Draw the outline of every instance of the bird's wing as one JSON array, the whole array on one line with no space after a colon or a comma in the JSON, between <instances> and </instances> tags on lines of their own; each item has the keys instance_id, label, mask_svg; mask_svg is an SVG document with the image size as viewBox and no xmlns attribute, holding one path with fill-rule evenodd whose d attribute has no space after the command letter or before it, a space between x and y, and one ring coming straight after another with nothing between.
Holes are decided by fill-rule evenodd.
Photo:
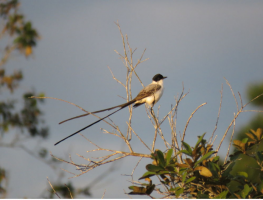
<instances>
[{"instance_id":1,"label":"bird's wing","mask_svg":"<svg viewBox=\"0 0 263 200\"><path fill-rule=\"evenodd\" d=\"M135 100L140 100L144 98L148 97L152 95L157 91L160 89L161 89L161 85L157 84L151 84L147 86L139 92L139 93L135 98Z\"/></svg>"}]
</instances>

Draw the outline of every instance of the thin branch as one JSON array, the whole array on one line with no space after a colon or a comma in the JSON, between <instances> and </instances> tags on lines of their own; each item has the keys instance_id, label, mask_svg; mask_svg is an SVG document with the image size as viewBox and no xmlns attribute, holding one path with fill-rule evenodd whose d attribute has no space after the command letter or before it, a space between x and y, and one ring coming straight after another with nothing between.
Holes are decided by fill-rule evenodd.
<instances>
[{"instance_id":1,"label":"thin branch","mask_svg":"<svg viewBox=\"0 0 263 200\"><path fill-rule=\"evenodd\" d=\"M72 193L71 192L69 188L66 184L64 184L67 188L69 192L71 199L73 199Z\"/></svg>"},{"instance_id":2,"label":"thin branch","mask_svg":"<svg viewBox=\"0 0 263 200\"><path fill-rule=\"evenodd\" d=\"M238 92L239 97L240 99L241 107L243 107L243 104L240 92Z\"/></svg>"},{"instance_id":3,"label":"thin branch","mask_svg":"<svg viewBox=\"0 0 263 200\"><path fill-rule=\"evenodd\" d=\"M131 176L133 181L133 175L135 170L139 164L143 157L141 157L132 171Z\"/></svg>"},{"instance_id":4,"label":"thin branch","mask_svg":"<svg viewBox=\"0 0 263 200\"><path fill-rule=\"evenodd\" d=\"M135 131L134 131L129 123L126 124L129 126L132 131L137 137L144 145L151 153L151 149L148 147L149 146L144 143L144 142Z\"/></svg>"},{"instance_id":5,"label":"thin branch","mask_svg":"<svg viewBox=\"0 0 263 200\"><path fill-rule=\"evenodd\" d=\"M263 110L242 110L242 112L263 112Z\"/></svg>"},{"instance_id":6,"label":"thin branch","mask_svg":"<svg viewBox=\"0 0 263 200\"><path fill-rule=\"evenodd\" d=\"M158 128L158 123L154 113L153 109L151 109L151 115L155 122L154 129L155 127L155 131L152 147L152 152L154 152L155 143L156 143Z\"/></svg>"},{"instance_id":7,"label":"thin branch","mask_svg":"<svg viewBox=\"0 0 263 200\"><path fill-rule=\"evenodd\" d=\"M224 164L225 164L228 157L231 145L233 137L235 130L235 121L234 119L233 128L233 129L229 144L227 153L224 160ZM235 117L235 114L234 115Z\"/></svg>"},{"instance_id":8,"label":"thin branch","mask_svg":"<svg viewBox=\"0 0 263 200\"><path fill-rule=\"evenodd\" d=\"M100 198L103 199L104 198L106 191L106 189L105 189L102 197Z\"/></svg>"},{"instance_id":9,"label":"thin branch","mask_svg":"<svg viewBox=\"0 0 263 200\"><path fill-rule=\"evenodd\" d=\"M238 103L235 95L230 84L226 78L224 77L225 80L228 86L229 86L233 96L234 97L237 108L237 112L239 110Z\"/></svg>"},{"instance_id":10,"label":"thin branch","mask_svg":"<svg viewBox=\"0 0 263 200\"><path fill-rule=\"evenodd\" d=\"M47 176L47 178L48 182L54 193L55 195L56 193L56 195L60 200L61 198L55 190L48 178Z\"/></svg>"},{"instance_id":11,"label":"thin branch","mask_svg":"<svg viewBox=\"0 0 263 200\"><path fill-rule=\"evenodd\" d=\"M107 66L111 73L113 79L115 80L124 87L125 87L125 85L115 77L112 71L109 66Z\"/></svg>"},{"instance_id":12,"label":"thin branch","mask_svg":"<svg viewBox=\"0 0 263 200\"><path fill-rule=\"evenodd\" d=\"M125 57L124 55L126 63L128 62L130 65L130 63L128 59L126 49L125 40L122 32L119 24L118 21L114 23L117 25L117 26L119 30L121 35L124 48L124 53Z\"/></svg>"},{"instance_id":13,"label":"thin branch","mask_svg":"<svg viewBox=\"0 0 263 200\"><path fill-rule=\"evenodd\" d=\"M183 136L181 141L182 141L183 143L184 139L186 133L186 130L190 121L193 116L197 111L199 108L207 104L208 103L204 103L200 105L199 105L190 116L185 126L184 133L183 131Z\"/></svg>"},{"instance_id":14,"label":"thin branch","mask_svg":"<svg viewBox=\"0 0 263 200\"><path fill-rule=\"evenodd\" d=\"M234 118L231 122L224 134L216 151L217 151L216 155L215 153L216 156L220 148L222 143L224 140L230 128L235 121L237 117L238 117L240 113L242 113L244 108L252 102L261 96L263 96L263 93L259 95L254 98L244 105L240 109L234 117ZM231 89L231 86L230 87Z\"/></svg>"},{"instance_id":15,"label":"thin branch","mask_svg":"<svg viewBox=\"0 0 263 200\"><path fill-rule=\"evenodd\" d=\"M212 143L210 144L213 145L217 137L217 135L216 135Z\"/></svg>"},{"instance_id":16,"label":"thin branch","mask_svg":"<svg viewBox=\"0 0 263 200\"><path fill-rule=\"evenodd\" d=\"M68 103L77 107L83 111L87 113L90 113L81 107L71 102L65 100L52 97L40 97L32 96L28 98L46 99L53 99L61 101Z\"/></svg>"},{"instance_id":17,"label":"thin branch","mask_svg":"<svg viewBox=\"0 0 263 200\"><path fill-rule=\"evenodd\" d=\"M220 95L221 93L220 102L218 113L218 114L215 126L214 130L210 138L209 142L210 144L214 136L214 134L217 129L217 127L219 119L221 108L222 104L223 92L223 83L221 86Z\"/></svg>"}]
</instances>

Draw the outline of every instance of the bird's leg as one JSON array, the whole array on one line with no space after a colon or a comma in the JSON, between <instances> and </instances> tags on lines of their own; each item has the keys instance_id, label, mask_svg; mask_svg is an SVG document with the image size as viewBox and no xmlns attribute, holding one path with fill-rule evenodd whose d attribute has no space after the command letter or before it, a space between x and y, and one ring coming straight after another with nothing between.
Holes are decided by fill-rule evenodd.
<instances>
[{"instance_id":1,"label":"bird's leg","mask_svg":"<svg viewBox=\"0 0 263 200\"><path fill-rule=\"evenodd\" d=\"M151 112L151 113L153 117L153 107L150 108Z\"/></svg>"}]
</instances>

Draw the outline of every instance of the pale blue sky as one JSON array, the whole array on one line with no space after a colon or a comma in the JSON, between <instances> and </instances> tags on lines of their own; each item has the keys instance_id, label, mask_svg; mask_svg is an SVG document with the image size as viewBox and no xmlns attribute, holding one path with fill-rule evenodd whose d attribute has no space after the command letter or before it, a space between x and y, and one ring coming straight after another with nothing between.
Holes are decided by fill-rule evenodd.
<instances>
[{"instance_id":1,"label":"pale blue sky","mask_svg":"<svg viewBox=\"0 0 263 200\"><path fill-rule=\"evenodd\" d=\"M249 83L262 80L263 68L263 22L263 1L247 1L243 0L229 1L100 1L37 0L21 0L21 10L39 31L41 39L34 53L34 59L15 58L7 64L10 69L24 69L24 80L21 86L21 93L34 87L38 92L43 91L48 96L60 98L77 104L90 111L110 107L124 102L118 95L125 96L125 90L113 80L107 66L111 68L116 77L123 81L126 73L125 69L114 50L122 52L122 43L118 28L114 23L118 20L124 34L128 34L130 45L137 50L135 54L135 61L139 58L144 49L147 48L145 55L149 60L143 63L137 68L137 72L145 85L149 84L154 74L159 73L169 77L165 80L165 91L162 98L155 107L161 105L160 116L164 116L169 110L174 101L174 96L181 93L183 81L186 91L191 90L180 106L178 112L177 131L183 132L186 121L196 107L203 103L208 102L194 116L189 125L186 136L186 141L193 145L198 135L207 132L208 139L214 128L217 116L220 99L221 84L224 83L224 87L222 109L217 131L218 137L215 144L219 143L223 134L231 121L236 110L235 102L230 91L223 78L227 78L236 94L239 90L246 103L245 90ZM92 147L78 135L54 147L53 144L64 137L94 121L93 117L76 120L60 126L57 124L62 120L82 113L76 108L68 104L48 99L43 107L45 111L45 119L50 128L51 137L45 144L49 151L58 156L65 156L69 150L74 159L76 153L87 156L85 152ZM10 198L37 197L46 185L48 175L52 181L53 172L40 162L18 151L5 150L12 158L5 162L6 167L10 167ZM106 184L92 191L94 198L100 198L106 188L105 198L128 198L123 192L124 188L127 192L130 184L127 177L120 174L130 174L137 161L126 158L117 172L106 178L112 184ZM153 129L148 119L144 107L134 109L133 124L136 131L146 141L152 142ZM83 132L89 139L106 144L110 148L122 147L122 144L102 135L99 128L110 128L106 125L101 123ZM79 186L87 185L107 167L84 175L72 180ZM111 118L125 130L127 111L123 110ZM245 112L236 122L237 128L248 120L253 114ZM134 78L132 91L135 96L140 90L142 85ZM144 164L152 161L146 160L141 166L134 178L138 178L145 172ZM170 138L169 123L164 123L162 128L166 137ZM142 152L145 150L138 141L133 141L133 145ZM33 181L34 187L22 183L25 181ZM221 154L225 153L228 143L224 143ZM17 162L21 163L19 169L13 165ZM163 148L161 141L156 147Z\"/></svg>"}]
</instances>

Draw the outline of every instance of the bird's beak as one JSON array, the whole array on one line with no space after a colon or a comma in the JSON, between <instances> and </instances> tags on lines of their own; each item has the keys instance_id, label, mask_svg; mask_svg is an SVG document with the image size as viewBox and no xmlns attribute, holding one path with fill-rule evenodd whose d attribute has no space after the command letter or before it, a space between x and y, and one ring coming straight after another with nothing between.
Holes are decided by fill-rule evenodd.
<instances>
[{"instance_id":1,"label":"bird's beak","mask_svg":"<svg viewBox=\"0 0 263 200\"><path fill-rule=\"evenodd\" d=\"M168 77L163 77L163 79L167 78Z\"/></svg>"}]
</instances>

